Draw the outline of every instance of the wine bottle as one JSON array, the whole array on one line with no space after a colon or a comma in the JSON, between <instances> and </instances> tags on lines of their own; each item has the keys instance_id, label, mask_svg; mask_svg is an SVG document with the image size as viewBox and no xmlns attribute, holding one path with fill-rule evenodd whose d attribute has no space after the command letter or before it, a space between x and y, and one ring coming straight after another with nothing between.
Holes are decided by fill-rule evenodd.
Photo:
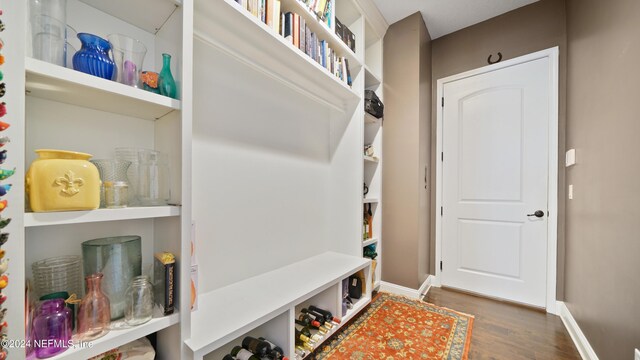
<instances>
[{"instance_id":1,"label":"wine bottle","mask_svg":"<svg viewBox=\"0 0 640 360\"><path fill-rule=\"evenodd\" d=\"M301 346L296 346L295 350L296 354L303 358L307 355L307 351Z\"/></svg>"},{"instance_id":2,"label":"wine bottle","mask_svg":"<svg viewBox=\"0 0 640 360\"><path fill-rule=\"evenodd\" d=\"M230 354L236 358L238 360L260 360L260 358L256 356L251 352L245 349L240 346L235 346L232 350Z\"/></svg>"},{"instance_id":3,"label":"wine bottle","mask_svg":"<svg viewBox=\"0 0 640 360\"><path fill-rule=\"evenodd\" d=\"M284 351L282 348L266 339L263 337L259 337L258 339L267 343L270 345L270 350L267 355L268 358L274 360L288 360L288 358L284 355Z\"/></svg>"},{"instance_id":4,"label":"wine bottle","mask_svg":"<svg viewBox=\"0 0 640 360\"><path fill-rule=\"evenodd\" d=\"M319 334L312 334L309 328L305 326L301 326L300 324L296 324L296 328L304 335L308 337L313 341L316 342L321 341L323 337Z\"/></svg>"},{"instance_id":5,"label":"wine bottle","mask_svg":"<svg viewBox=\"0 0 640 360\"><path fill-rule=\"evenodd\" d=\"M332 321L338 324L342 323L341 322L341 320L336 317L333 316L331 312L318 308L312 305L313 306L309 306L309 310L311 310L324 315L325 319L329 319L329 321Z\"/></svg>"},{"instance_id":6,"label":"wine bottle","mask_svg":"<svg viewBox=\"0 0 640 360\"><path fill-rule=\"evenodd\" d=\"M321 326L320 322L317 321L313 318L307 314L301 313L297 319L305 323L305 326L311 326L316 328Z\"/></svg>"},{"instance_id":7,"label":"wine bottle","mask_svg":"<svg viewBox=\"0 0 640 360\"><path fill-rule=\"evenodd\" d=\"M271 347L267 342L257 339L253 337L248 336L243 339L242 343L242 347L250 351L257 356L261 358L266 356Z\"/></svg>"},{"instance_id":8,"label":"wine bottle","mask_svg":"<svg viewBox=\"0 0 640 360\"><path fill-rule=\"evenodd\" d=\"M307 309L306 308L301 310L301 311L317 321L323 326L327 327L328 329L332 329L333 325L326 321L326 320L323 315Z\"/></svg>"},{"instance_id":9,"label":"wine bottle","mask_svg":"<svg viewBox=\"0 0 640 360\"><path fill-rule=\"evenodd\" d=\"M311 352L314 350L312 345L307 342L297 339L295 345L296 343L296 347L300 347L306 350Z\"/></svg>"},{"instance_id":10,"label":"wine bottle","mask_svg":"<svg viewBox=\"0 0 640 360\"><path fill-rule=\"evenodd\" d=\"M295 338L298 339L302 340L304 342L312 342L310 338L303 334L296 328L295 333Z\"/></svg>"},{"instance_id":11,"label":"wine bottle","mask_svg":"<svg viewBox=\"0 0 640 360\"><path fill-rule=\"evenodd\" d=\"M228 354L224 356L223 360L236 360L236 358L229 354Z\"/></svg>"}]
</instances>

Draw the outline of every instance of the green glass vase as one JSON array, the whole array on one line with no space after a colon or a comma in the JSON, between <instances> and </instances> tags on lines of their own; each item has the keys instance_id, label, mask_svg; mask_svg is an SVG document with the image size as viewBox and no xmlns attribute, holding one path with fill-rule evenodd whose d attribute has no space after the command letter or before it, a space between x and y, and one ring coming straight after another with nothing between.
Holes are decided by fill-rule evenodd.
<instances>
[{"instance_id":1,"label":"green glass vase","mask_svg":"<svg viewBox=\"0 0 640 360\"><path fill-rule=\"evenodd\" d=\"M171 55L163 53L163 66L159 76L158 86L160 91L161 95L177 99L177 89L175 81L171 72L170 64L171 62Z\"/></svg>"}]
</instances>

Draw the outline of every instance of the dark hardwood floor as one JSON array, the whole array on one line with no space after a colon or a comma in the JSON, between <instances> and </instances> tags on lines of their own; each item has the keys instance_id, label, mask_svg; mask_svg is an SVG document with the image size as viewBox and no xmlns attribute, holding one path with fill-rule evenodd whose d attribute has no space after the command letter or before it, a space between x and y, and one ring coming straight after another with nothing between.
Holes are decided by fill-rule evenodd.
<instances>
[{"instance_id":1,"label":"dark hardwood floor","mask_svg":"<svg viewBox=\"0 0 640 360\"><path fill-rule=\"evenodd\" d=\"M452 290L432 287L424 300L439 306L448 308L475 316L472 332L472 337L469 360L482 360L486 359L507 360L534 359L539 360L580 360L581 358L573 343L560 318L540 311L516 305L463 293Z\"/></svg>"}]
</instances>

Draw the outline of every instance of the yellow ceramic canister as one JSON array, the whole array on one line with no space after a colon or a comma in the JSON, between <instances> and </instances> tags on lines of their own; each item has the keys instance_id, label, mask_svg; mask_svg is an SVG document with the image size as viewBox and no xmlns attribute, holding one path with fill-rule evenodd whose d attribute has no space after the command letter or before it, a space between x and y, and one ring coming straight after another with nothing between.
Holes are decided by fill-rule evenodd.
<instances>
[{"instance_id":1,"label":"yellow ceramic canister","mask_svg":"<svg viewBox=\"0 0 640 360\"><path fill-rule=\"evenodd\" d=\"M26 190L32 212L41 212L83 210L90 210L99 208L100 202L100 189L101 183L98 170L95 165L88 161L93 155L79 152L45 149L35 150L39 157L33 161L26 175Z\"/></svg>"}]
</instances>

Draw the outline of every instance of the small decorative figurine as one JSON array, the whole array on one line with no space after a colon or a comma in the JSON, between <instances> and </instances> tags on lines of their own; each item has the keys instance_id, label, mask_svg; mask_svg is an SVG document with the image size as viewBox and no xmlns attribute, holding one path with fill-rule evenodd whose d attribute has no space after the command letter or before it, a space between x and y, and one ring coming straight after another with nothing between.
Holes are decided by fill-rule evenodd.
<instances>
[{"instance_id":1,"label":"small decorative figurine","mask_svg":"<svg viewBox=\"0 0 640 360\"><path fill-rule=\"evenodd\" d=\"M6 161L7 157L7 150L3 150L1 151L0 152L0 164L2 164Z\"/></svg>"},{"instance_id":2,"label":"small decorative figurine","mask_svg":"<svg viewBox=\"0 0 640 360\"><path fill-rule=\"evenodd\" d=\"M12 185L13 184L3 184L5 185L0 185L0 196L2 196L6 195L9 190L11 189Z\"/></svg>"},{"instance_id":3,"label":"small decorative figurine","mask_svg":"<svg viewBox=\"0 0 640 360\"><path fill-rule=\"evenodd\" d=\"M7 208L8 204L8 200L4 200L0 201L0 212Z\"/></svg>"},{"instance_id":4,"label":"small decorative figurine","mask_svg":"<svg viewBox=\"0 0 640 360\"><path fill-rule=\"evenodd\" d=\"M4 137L0 137L0 147L4 146L5 144L10 142L10 138L7 136L2 136Z\"/></svg>"},{"instance_id":5,"label":"small decorative figurine","mask_svg":"<svg viewBox=\"0 0 640 360\"><path fill-rule=\"evenodd\" d=\"M0 169L0 180L4 180L8 178L14 174L16 170L15 168L10 170L4 169Z\"/></svg>"},{"instance_id":6,"label":"small decorative figurine","mask_svg":"<svg viewBox=\"0 0 640 360\"><path fill-rule=\"evenodd\" d=\"M7 300L7 296L4 294L0 294L0 305L1 305Z\"/></svg>"},{"instance_id":7,"label":"small decorative figurine","mask_svg":"<svg viewBox=\"0 0 640 360\"><path fill-rule=\"evenodd\" d=\"M3 103L0 103L0 117L2 117L6 115L7 113L6 107L6 103L5 102L1 102Z\"/></svg>"},{"instance_id":8,"label":"small decorative figurine","mask_svg":"<svg viewBox=\"0 0 640 360\"><path fill-rule=\"evenodd\" d=\"M0 264L0 274L2 274L6 272L8 268L8 264L9 260L8 259L4 259ZM1 310L0 312L1 314ZM1 316L0 318L1 320Z\"/></svg>"},{"instance_id":9,"label":"small decorative figurine","mask_svg":"<svg viewBox=\"0 0 640 360\"><path fill-rule=\"evenodd\" d=\"M158 87L159 74L155 72L149 71L143 71L141 74L141 80L143 84L143 88L144 90L158 94L160 94L160 90Z\"/></svg>"},{"instance_id":10,"label":"small decorative figurine","mask_svg":"<svg viewBox=\"0 0 640 360\"><path fill-rule=\"evenodd\" d=\"M0 289L4 289L8 285L9 279L7 275L3 275L1 276L0 277Z\"/></svg>"},{"instance_id":11,"label":"small decorative figurine","mask_svg":"<svg viewBox=\"0 0 640 360\"><path fill-rule=\"evenodd\" d=\"M1 233L0 236L0 246L4 245L7 242L9 238L9 233Z\"/></svg>"},{"instance_id":12,"label":"small decorative figurine","mask_svg":"<svg viewBox=\"0 0 640 360\"><path fill-rule=\"evenodd\" d=\"M0 229L2 229L6 227L6 226L10 224L11 220L11 218L8 218L4 219L0 218Z\"/></svg>"},{"instance_id":13,"label":"small decorative figurine","mask_svg":"<svg viewBox=\"0 0 640 360\"><path fill-rule=\"evenodd\" d=\"M0 83L0 97L3 97L5 95L6 91L6 84L4 83Z\"/></svg>"}]
</instances>

